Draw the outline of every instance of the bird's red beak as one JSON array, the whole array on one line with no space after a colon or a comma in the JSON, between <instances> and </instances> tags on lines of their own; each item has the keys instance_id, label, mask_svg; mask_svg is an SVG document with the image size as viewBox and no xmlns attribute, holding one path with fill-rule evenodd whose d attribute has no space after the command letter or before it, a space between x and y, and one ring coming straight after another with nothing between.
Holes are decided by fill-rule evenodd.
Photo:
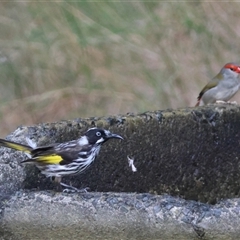
<instances>
[{"instance_id":1,"label":"bird's red beak","mask_svg":"<svg viewBox=\"0 0 240 240\"><path fill-rule=\"evenodd\" d=\"M240 73L240 66L238 66L236 72L239 73Z\"/></svg>"}]
</instances>

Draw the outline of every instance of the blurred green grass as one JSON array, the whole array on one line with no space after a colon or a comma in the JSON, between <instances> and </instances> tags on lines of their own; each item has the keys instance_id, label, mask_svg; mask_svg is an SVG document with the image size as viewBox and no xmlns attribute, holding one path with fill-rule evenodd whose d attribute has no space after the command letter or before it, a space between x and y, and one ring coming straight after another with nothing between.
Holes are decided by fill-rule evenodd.
<instances>
[{"instance_id":1,"label":"blurred green grass","mask_svg":"<svg viewBox=\"0 0 240 240\"><path fill-rule=\"evenodd\" d=\"M64 2L0 2L0 131L2 136L11 132L19 125L28 125L43 122L49 122L65 119L127 113L190 106L194 106L199 92L209 79L215 76L224 64L231 61L239 62L240 56L239 40L240 30L240 3L206 2L202 1L190 2L99 2ZM240 93L234 98L240 102Z\"/></svg>"}]
</instances>

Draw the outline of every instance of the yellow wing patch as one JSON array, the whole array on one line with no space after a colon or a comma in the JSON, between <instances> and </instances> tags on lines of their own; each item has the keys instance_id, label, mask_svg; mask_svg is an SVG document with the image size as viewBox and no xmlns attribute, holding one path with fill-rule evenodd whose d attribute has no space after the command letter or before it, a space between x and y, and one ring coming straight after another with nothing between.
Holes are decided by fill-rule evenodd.
<instances>
[{"instance_id":1,"label":"yellow wing patch","mask_svg":"<svg viewBox=\"0 0 240 240\"><path fill-rule=\"evenodd\" d=\"M17 150L29 153L31 153L31 152L28 147L25 147L16 143L17 144L14 143L6 142L3 144L7 147Z\"/></svg>"},{"instance_id":2,"label":"yellow wing patch","mask_svg":"<svg viewBox=\"0 0 240 240\"><path fill-rule=\"evenodd\" d=\"M54 154L50 155L42 156L38 156L36 159L36 160L41 163L46 164L59 164L63 159L60 155Z\"/></svg>"}]
</instances>

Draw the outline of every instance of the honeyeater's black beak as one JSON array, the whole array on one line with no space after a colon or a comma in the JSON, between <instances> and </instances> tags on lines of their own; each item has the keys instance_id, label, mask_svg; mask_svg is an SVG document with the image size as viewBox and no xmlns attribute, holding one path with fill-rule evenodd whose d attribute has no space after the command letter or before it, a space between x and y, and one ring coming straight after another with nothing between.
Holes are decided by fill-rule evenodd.
<instances>
[{"instance_id":1,"label":"honeyeater's black beak","mask_svg":"<svg viewBox=\"0 0 240 240\"><path fill-rule=\"evenodd\" d=\"M119 136L121 135L111 133L106 137L110 139L111 138L115 138L124 140L123 137Z\"/></svg>"}]
</instances>

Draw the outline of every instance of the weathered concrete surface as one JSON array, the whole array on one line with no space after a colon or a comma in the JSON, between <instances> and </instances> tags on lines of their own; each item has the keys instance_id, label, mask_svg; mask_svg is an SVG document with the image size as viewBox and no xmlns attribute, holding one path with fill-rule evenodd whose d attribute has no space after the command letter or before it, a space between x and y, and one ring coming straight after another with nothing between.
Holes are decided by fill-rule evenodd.
<instances>
[{"instance_id":1,"label":"weathered concrete surface","mask_svg":"<svg viewBox=\"0 0 240 240\"><path fill-rule=\"evenodd\" d=\"M19 163L25 156L12 150L0 148L0 199L2 203L2 221L0 225L5 236L12 236L16 238L15 231L19 232L23 227L27 236L34 234L38 228L40 238L43 231L52 232L53 239L57 238L58 230L61 237L68 231L75 231L86 239L105 239L104 236L116 236L116 239L127 239L131 236L141 239L147 239L144 233L147 227L151 232L149 239L162 239L156 235L163 239L172 239L175 233L180 234L178 239L191 239L196 229L203 227L209 234L206 239L237 239L239 232L239 200L240 190L239 132L240 128L240 107L232 105L213 105L200 108L192 108L151 112L138 115L129 114L124 116L116 116L101 118L81 119L45 124L29 127L20 127L7 138L19 142L25 142L25 136L32 138L40 145L71 140L78 137L90 127L96 126L106 128L123 136L126 141L109 141L101 149L99 158L95 162L86 172L78 176L66 177L63 181L77 187L89 187L94 192L120 192L117 198L126 197L130 205L134 204L137 195L127 195L122 192L152 193L161 195L167 193L173 196L179 196L187 200L196 200L203 203L182 200L177 198L169 201L180 205L179 212L183 211L188 223L183 219L181 213L179 218L158 218L157 222L151 211L141 198L137 200L143 205L141 211L133 207L129 208L126 214L121 215L121 205L123 200L115 203L116 212L111 208L105 206L106 202L99 194L93 195L100 207L91 212L84 196L63 196L59 194L52 197L43 192L33 192L25 193L18 198L14 194L16 190L23 189L48 190L53 188L50 181L39 173L37 169L33 166L22 167ZM172 215L168 197L159 209L168 215ZM133 157L138 171L133 173L128 165L127 156ZM50 230L41 222L36 221L41 217L49 219ZM232 199L223 204L213 206L202 204L207 203L214 204L221 199ZM66 224L60 221L63 217L62 211L69 213ZM23 226L24 219L31 219L32 224ZM215 213L209 217L205 212L205 207L211 211ZM118 216L123 225L119 225L113 219ZM77 215L79 210L79 215L84 215L83 219L71 217ZM77 198L79 202L74 208L76 201L72 202L72 198ZM67 205L61 198L68 199ZM95 228L99 229L94 236ZM157 196L152 198L165 199ZM105 227L109 223L111 227ZM85 226L78 228L74 226Z\"/></svg>"},{"instance_id":2,"label":"weathered concrete surface","mask_svg":"<svg viewBox=\"0 0 240 240\"><path fill-rule=\"evenodd\" d=\"M35 240L46 239L140 239L144 240L151 239L165 240L180 239L228 239L239 239L240 229L240 200L229 200L213 206L185 200L168 196L156 196L149 194L99 193L90 193L78 195L72 195L56 194L44 192L26 193L22 192L18 192L5 204L4 215L0 227L0 235L5 236L1 239L33 239Z\"/></svg>"},{"instance_id":3,"label":"weathered concrete surface","mask_svg":"<svg viewBox=\"0 0 240 240\"><path fill-rule=\"evenodd\" d=\"M66 183L71 181L72 185L78 187L89 187L93 191L105 192L109 191L118 192L150 192L160 194L167 193L173 195L181 196L186 199L198 200L202 202L214 203L221 198L240 197L240 177L239 162L240 152L239 144L240 124L240 106L228 105L214 105L201 108L193 108L152 112L136 115L117 116L102 118L81 119L45 124L29 127L21 127L7 138L24 143L27 135L41 145L75 139L90 127L95 126L106 128L123 136L126 141L111 140L102 147L99 158L95 162L83 175L63 178ZM0 192L12 191L23 188L46 190L52 188L51 182L39 173L34 166L21 167L18 162L26 156L13 150L1 148L0 168ZM138 171L134 174L127 164L127 156L133 157Z\"/></svg>"}]
</instances>

